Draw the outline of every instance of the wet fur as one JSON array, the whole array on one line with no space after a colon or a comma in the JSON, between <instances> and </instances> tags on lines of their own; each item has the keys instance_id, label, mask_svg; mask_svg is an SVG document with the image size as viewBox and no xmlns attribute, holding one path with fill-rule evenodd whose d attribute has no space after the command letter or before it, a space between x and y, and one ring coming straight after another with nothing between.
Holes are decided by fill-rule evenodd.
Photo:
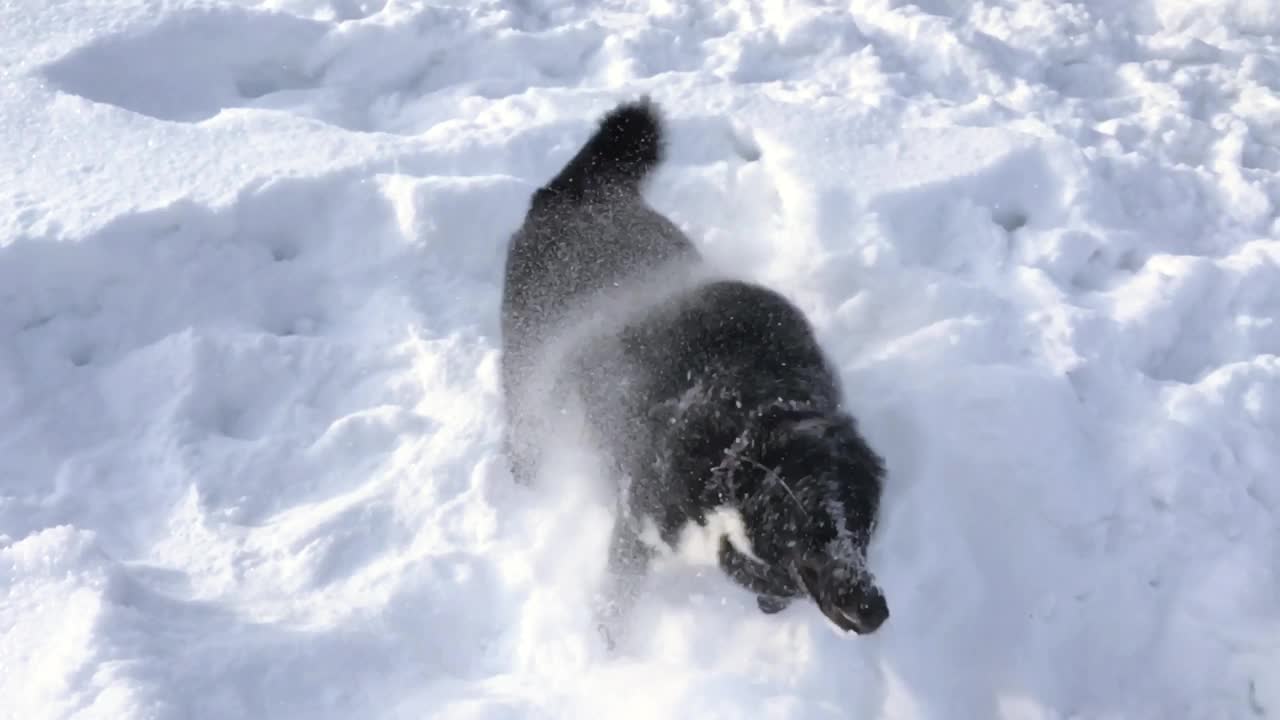
<instances>
[{"instance_id":1,"label":"wet fur","mask_svg":"<svg viewBox=\"0 0 1280 720\"><path fill-rule=\"evenodd\" d=\"M656 108L644 100L620 105L602 119L596 133L554 179L534 194L528 214L509 247L502 308L504 392L508 416L507 439L513 473L521 483L531 483L538 471L542 449L556 425L555 401L569 393L580 400L597 443L619 471L619 512L610 546L613 610L621 612L654 550L641 540L647 525L671 546L690 522L705 526L711 513L728 510L739 514L751 547L739 548L725 536L719 542L718 564L740 585L759 596L761 610L775 612L805 592L786 560L801 546L812 547L865 574L865 552L878 512L884 468L841 405L841 387L804 314L779 294L760 285L718 277L680 230L644 202L641 184L662 159L662 124Z\"/></svg>"}]
</instances>

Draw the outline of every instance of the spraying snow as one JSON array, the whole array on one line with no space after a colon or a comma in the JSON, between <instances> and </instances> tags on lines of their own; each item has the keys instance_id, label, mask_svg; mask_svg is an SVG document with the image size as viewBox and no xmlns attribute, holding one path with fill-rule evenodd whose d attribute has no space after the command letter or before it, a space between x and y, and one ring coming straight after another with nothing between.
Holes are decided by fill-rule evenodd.
<instances>
[{"instance_id":1,"label":"spraying snow","mask_svg":"<svg viewBox=\"0 0 1280 720\"><path fill-rule=\"evenodd\" d=\"M157 3L18 0L0 8L0 540L0 718L1002 718L1266 718L1280 709L1280 101L1280 11L1272 0L747 2L614 3L295 0ZM516 486L503 461L497 329L503 255L533 192L574 153L607 107L647 92L668 112L671 150L646 196L719 266L770 285L803 308L836 361L860 426L888 464L882 522L869 553L894 615L873 637L838 634L810 604L767 616L717 569L672 559L649 576L634 614L637 642L621 656L597 652L588 603L604 563L611 508L574 479L599 470L568 453L549 489Z\"/></svg>"}]
</instances>

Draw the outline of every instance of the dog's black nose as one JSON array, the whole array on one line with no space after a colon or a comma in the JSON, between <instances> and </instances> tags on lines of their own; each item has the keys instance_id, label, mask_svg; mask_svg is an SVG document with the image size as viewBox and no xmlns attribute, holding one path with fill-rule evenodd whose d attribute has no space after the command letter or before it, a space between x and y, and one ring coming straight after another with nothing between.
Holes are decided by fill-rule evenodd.
<instances>
[{"instance_id":1,"label":"dog's black nose","mask_svg":"<svg viewBox=\"0 0 1280 720\"><path fill-rule=\"evenodd\" d=\"M790 599L786 598L773 596L759 595L757 599L758 608L765 614L775 614L787 608L790 603Z\"/></svg>"},{"instance_id":2,"label":"dog's black nose","mask_svg":"<svg viewBox=\"0 0 1280 720\"><path fill-rule=\"evenodd\" d=\"M875 592L865 594L850 607L841 607L840 612L848 618L853 630L860 634L869 634L875 632L888 618L890 614L886 600L880 592Z\"/></svg>"},{"instance_id":3,"label":"dog's black nose","mask_svg":"<svg viewBox=\"0 0 1280 720\"><path fill-rule=\"evenodd\" d=\"M869 635L879 629L888 618L890 613L885 597L870 575L846 564L834 562L822 557L807 556L800 559L795 566L797 575L801 583L826 617L840 629Z\"/></svg>"}]
</instances>

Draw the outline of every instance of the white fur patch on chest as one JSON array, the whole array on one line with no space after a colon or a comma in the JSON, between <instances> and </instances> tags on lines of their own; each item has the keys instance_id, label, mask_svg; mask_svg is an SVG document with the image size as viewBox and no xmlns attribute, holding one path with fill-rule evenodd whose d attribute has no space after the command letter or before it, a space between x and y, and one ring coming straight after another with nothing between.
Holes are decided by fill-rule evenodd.
<instances>
[{"instance_id":1,"label":"white fur patch on chest","mask_svg":"<svg viewBox=\"0 0 1280 720\"><path fill-rule=\"evenodd\" d=\"M657 526L653 519L647 516L642 519L640 539L660 556L666 559L678 559L694 565L718 565L718 556L721 539L727 537L734 549L753 560L761 562L752 549L741 514L736 508L721 506L707 514L705 526L690 519L680 530L675 547L663 541Z\"/></svg>"}]
</instances>

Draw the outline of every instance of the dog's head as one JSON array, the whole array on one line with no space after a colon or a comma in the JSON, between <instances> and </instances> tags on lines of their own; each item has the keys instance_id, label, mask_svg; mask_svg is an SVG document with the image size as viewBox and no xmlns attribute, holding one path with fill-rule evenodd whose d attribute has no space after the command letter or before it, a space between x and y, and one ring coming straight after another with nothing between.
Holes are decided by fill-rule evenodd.
<instances>
[{"instance_id":1,"label":"dog's head","mask_svg":"<svg viewBox=\"0 0 1280 720\"><path fill-rule=\"evenodd\" d=\"M784 411L766 415L756 441L736 449L735 475L740 474L738 486L749 490L742 507L747 533L756 557L770 566L774 576L790 578L789 588L778 588L778 595L809 595L828 619L842 630L866 634L876 631L890 615L886 601L867 565L866 550L876 523L884 471L881 459L867 446L848 415Z\"/></svg>"}]
</instances>

